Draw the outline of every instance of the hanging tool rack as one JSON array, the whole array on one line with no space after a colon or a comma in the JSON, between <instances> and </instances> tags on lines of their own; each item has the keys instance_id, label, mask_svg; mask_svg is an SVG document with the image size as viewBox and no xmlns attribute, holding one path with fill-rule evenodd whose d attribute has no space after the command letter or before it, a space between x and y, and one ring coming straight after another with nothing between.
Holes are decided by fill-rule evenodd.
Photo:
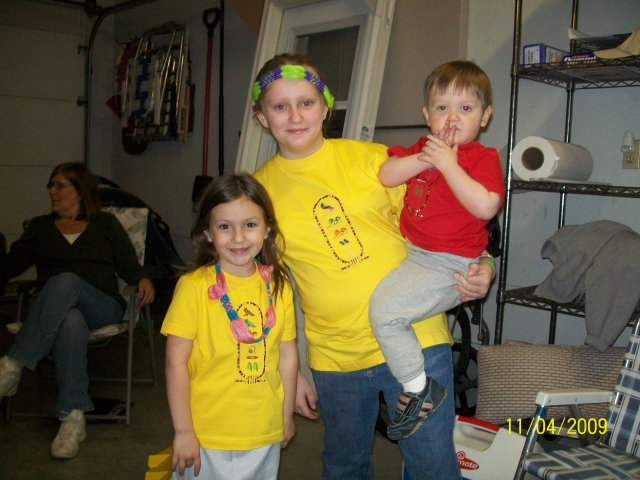
<instances>
[{"instance_id":1,"label":"hanging tool rack","mask_svg":"<svg viewBox=\"0 0 640 480\"><path fill-rule=\"evenodd\" d=\"M171 22L146 30L140 40L136 54L129 62L126 75L121 88L122 96L122 127L130 130L133 140L140 142L182 139L184 141L190 125L189 121L191 104L189 79L190 75L188 30L185 26Z\"/></svg>"}]
</instances>

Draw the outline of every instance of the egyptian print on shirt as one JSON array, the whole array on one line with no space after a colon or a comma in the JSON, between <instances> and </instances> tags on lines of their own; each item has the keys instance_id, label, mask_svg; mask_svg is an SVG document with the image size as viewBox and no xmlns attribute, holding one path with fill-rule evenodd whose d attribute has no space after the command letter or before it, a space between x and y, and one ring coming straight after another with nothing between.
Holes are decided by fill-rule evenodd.
<instances>
[{"instance_id":1,"label":"egyptian print on shirt","mask_svg":"<svg viewBox=\"0 0 640 480\"><path fill-rule=\"evenodd\" d=\"M441 173L433 169L429 169L420 173L417 177L413 177L409 182L404 199L404 204L407 211L410 215L424 219L424 211L427 207L430 197L432 188L437 184L441 177Z\"/></svg>"},{"instance_id":2,"label":"egyptian print on shirt","mask_svg":"<svg viewBox=\"0 0 640 480\"><path fill-rule=\"evenodd\" d=\"M364 248L344 208L344 206L337 196L329 194L320 198L313 207L313 214L317 224L327 244L333 255L342 265L341 270L345 270L362 262L368 259L368 255L365 255Z\"/></svg>"},{"instance_id":3,"label":"egyptian print on shirt","mask_svg":"<svg viewBox=\"0 0 640 480\"><path fill-rule=\"evenodd\" d=\"M241 342L237 342L237 355L236 366L239 376L235 381L252 384L262 382L267 382L265 377L267 354L267 347L266 342L270 340L269 334L267 337L260 341L255 343L249 344ZM264 316L261 308L256 303L249 301L245 301L236 310L239 318L246 324L250 333L257 339L262 335L264 324Z\"/></svg>"}]
</instances>

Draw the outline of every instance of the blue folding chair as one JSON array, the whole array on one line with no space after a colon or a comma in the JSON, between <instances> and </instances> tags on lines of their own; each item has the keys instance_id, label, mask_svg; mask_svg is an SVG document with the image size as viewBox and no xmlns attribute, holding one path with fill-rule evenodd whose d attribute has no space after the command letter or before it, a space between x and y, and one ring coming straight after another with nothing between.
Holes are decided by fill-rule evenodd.
<instances>
[{"instance_id":1,"label":"blue folding chair","mask_svg":"<svg viewBox=\"0 0 640 480\"><path fill-rule=\"evenodd\" d=\"M640 321L635 321L614 392L590 388L580 389L559 389L539 392L536 401L537 407L514 480L522 480L526 472L546 480L619 479L640 479L640 388ZM605 422L595 419L584 418L571 423L581 433L600 433L599 439L585 446L564 450L555 450L544 453L531 453L539 432L546 428L534 428L539 425L547 426L545 419L548 407L558 405L571 405L573 412L579 414L579 404L609 402L609 410Z\"/></svg>"}]
</instances>

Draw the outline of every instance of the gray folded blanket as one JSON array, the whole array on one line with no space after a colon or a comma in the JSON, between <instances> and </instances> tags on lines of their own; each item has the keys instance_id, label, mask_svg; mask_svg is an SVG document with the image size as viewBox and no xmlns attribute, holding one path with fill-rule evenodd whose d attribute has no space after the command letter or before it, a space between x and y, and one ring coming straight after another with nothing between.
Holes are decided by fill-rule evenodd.
<instances>
[{"instance_id":1,"label":"gray folded blanket","mask_svg":"<svg viewBox=\"0 0 640 480\"><path fill-rule=\"evenodd\" d=\"M542 257L550 260L554 264L554 269L535 291L536 295L562 303L570 302L580 293L586 293L585 315L587 335L584 343L602 352L614 343L627 324L640 298L640 235L627 226L613 221L602 220L580 225L564 226L544 243L541 252Z\"/></svg>"}]
</instances>

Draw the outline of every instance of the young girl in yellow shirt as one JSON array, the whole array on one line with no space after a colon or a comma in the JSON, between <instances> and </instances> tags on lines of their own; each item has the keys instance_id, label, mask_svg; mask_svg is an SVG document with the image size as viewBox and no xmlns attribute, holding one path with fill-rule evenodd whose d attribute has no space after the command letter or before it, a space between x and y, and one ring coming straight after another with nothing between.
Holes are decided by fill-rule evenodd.
<instances>
[{"instance_id":1,"label":"young girl in yellow shirt","mask_svg":"<svg viewBox=\"0 0 640 480\"><path fill-rule=\"evenodd\" d=\"M167 337L166 373L169 404L175 432L172 457L173 479L210 478L236 480L276 480L281 449L292 438L295 428L293 417L298 366L295 339L295 321L292 291L279 258L280 233L269 196L261 185L248 174L220 176L203 192L191 237L198 256L187 273L180 278L161 330Z\"/></svg>"}]
</instances>

